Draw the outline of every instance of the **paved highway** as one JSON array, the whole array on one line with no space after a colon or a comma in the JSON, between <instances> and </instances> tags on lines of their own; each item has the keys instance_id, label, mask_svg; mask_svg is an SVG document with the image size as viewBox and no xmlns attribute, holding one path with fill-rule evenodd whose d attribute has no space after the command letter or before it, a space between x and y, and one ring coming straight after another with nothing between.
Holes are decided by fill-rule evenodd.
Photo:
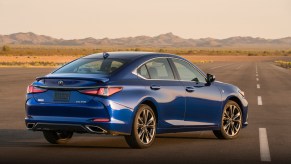
<instances>
[{"instance_id":1,"label":"paved highway","mask_svg":"<svg viewBox=\"0 0 291 164\"><path fill-rule=\"evenodd\" d=\"M249 62L218 62L206 64L199 64L200 68L215 75L217 80L237 85L244 91L249 102L249 126L241 131L239 138L234 140L217 140L211 131L158 135L154 144L151 148L139 150L129 148L125 142L124 138L119 136L102 136L87 134L79 135L75 135L71 141L65 145L52 145L47 143L42 137L42 133L26 131L23 120L25 116L24 107L24 99L26 87L37 76L44 75L53 69L19 68L0 68L0 163L13 163L17 162L26 163L97 163L103 162L126 163L155 163L159 162L170 163L272 163L291 163L291 71L275 66L272 62L264 61Z\"/></svg>"}]
</instances>

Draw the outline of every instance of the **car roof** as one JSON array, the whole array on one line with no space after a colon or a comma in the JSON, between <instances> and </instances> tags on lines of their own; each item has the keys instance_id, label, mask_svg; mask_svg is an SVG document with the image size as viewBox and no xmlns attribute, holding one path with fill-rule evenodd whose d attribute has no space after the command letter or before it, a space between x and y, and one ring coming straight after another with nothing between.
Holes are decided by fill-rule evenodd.
<instances>
[{"instance_id":1,"label":"car roof","mask_svg":"<svg viewBox=\"0 0 291 164\"><path fill-rule=\"evenodd\" d=\"M117 52L105 52L109 54L108 58L115 58L122 59L133 60L144 57L177 57L181 58L180 57L175 55L169 54L160 53L152 52L147 52L125 51L121 51ZM93 54L83 57L84 58L103 58L103 53L95 53L97 54Z\"/></svg>"}]
</instances>

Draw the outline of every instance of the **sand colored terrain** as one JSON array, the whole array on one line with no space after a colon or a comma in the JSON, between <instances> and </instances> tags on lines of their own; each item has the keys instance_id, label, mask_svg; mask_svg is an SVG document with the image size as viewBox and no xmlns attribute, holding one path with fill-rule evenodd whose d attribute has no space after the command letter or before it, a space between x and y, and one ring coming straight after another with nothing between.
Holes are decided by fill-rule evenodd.
<instances>
[{"instance_id":1,"label":"sand colored terrain","mask_svg":"<svg viewBox=\"0 0 291 164\"><path fill-rule=\"evenodd\" d=\"M0 66L3 67L57 67L63 64L71 61L80 57L81 56L0 56ZM289 56L209 56L187 55L180 55L183 57L194 63L201 63L222 62L247 62L252 61L256 62L263 61L268 61L272 62L280 60L287 61L291 61L291 57Z\"/></svg>"},{"instance_id":2,"label":"sand colored terrain","mask_svg":"<svg viewBox=\"0 0 291 164\"><path fill-rule=\"evenodd\" d=\"M220 62L224 61L225 62L243 62L256 61L254 62L263 61L267 61L284 60L291 60L291 57L289 56L203 56L185 55L180 55L188 60L195 63L195 61L207 61Z\"/></svg>"},{"instance_id":3,"label":"sand colored terrain","mask_svg":"<svg viewBox=\"0 0 291 164\"><path fill-rule=\"evenodd\" d=\"M70 61L71 61L77 58L76 56L0 56L0 62L41 62L39 61L46 62L64 63Z\"/></svg>"}]
</instances>

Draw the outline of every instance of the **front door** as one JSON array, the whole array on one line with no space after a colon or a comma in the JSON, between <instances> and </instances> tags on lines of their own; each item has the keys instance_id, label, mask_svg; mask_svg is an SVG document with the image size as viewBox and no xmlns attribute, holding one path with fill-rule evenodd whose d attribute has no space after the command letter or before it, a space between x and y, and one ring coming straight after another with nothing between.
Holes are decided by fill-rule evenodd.
<instances>
[{"instance_id":1,"label":"front door","mask_svg":"<svg viewBox=\"0 0 291 164\"><path fill-rule=\"evenodd\" d=\"M174 64L180 79L183 83L185 91L186 103L186 110L184 118L184 124L187 126L213 126L218 124L221 116L221 108L222 104L221 99L221 94L219 90L215 85L207 84L204 76L191 64L183 60L179 59L172 59L173 63Z\"/></svg>"}]
</instances>

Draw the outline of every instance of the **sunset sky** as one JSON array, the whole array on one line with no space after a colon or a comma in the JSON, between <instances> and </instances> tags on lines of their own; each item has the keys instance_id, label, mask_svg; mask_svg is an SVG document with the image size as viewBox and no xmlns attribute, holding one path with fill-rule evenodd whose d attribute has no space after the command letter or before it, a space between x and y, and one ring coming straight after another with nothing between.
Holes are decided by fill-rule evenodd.
<instances>
[{"instance_id":1,"label":"sunset sky","mask_svg":"<svg viewBox=\"0 0 291 164\"><path fill-rule=\"evenodd\" d=\"M279 38L291 36L291 0L0 0L0 34L9 34L19 32L33 32L37 34L47 35L58 38L71 39L76 39L89 37L100 38L108 37L113 38L143 35L153 36L165 33L172 32L176 35L186 38L198 38L211 37L220 39L235 36L248 36L270 38Z\"/></svg>"}]
</instances>

